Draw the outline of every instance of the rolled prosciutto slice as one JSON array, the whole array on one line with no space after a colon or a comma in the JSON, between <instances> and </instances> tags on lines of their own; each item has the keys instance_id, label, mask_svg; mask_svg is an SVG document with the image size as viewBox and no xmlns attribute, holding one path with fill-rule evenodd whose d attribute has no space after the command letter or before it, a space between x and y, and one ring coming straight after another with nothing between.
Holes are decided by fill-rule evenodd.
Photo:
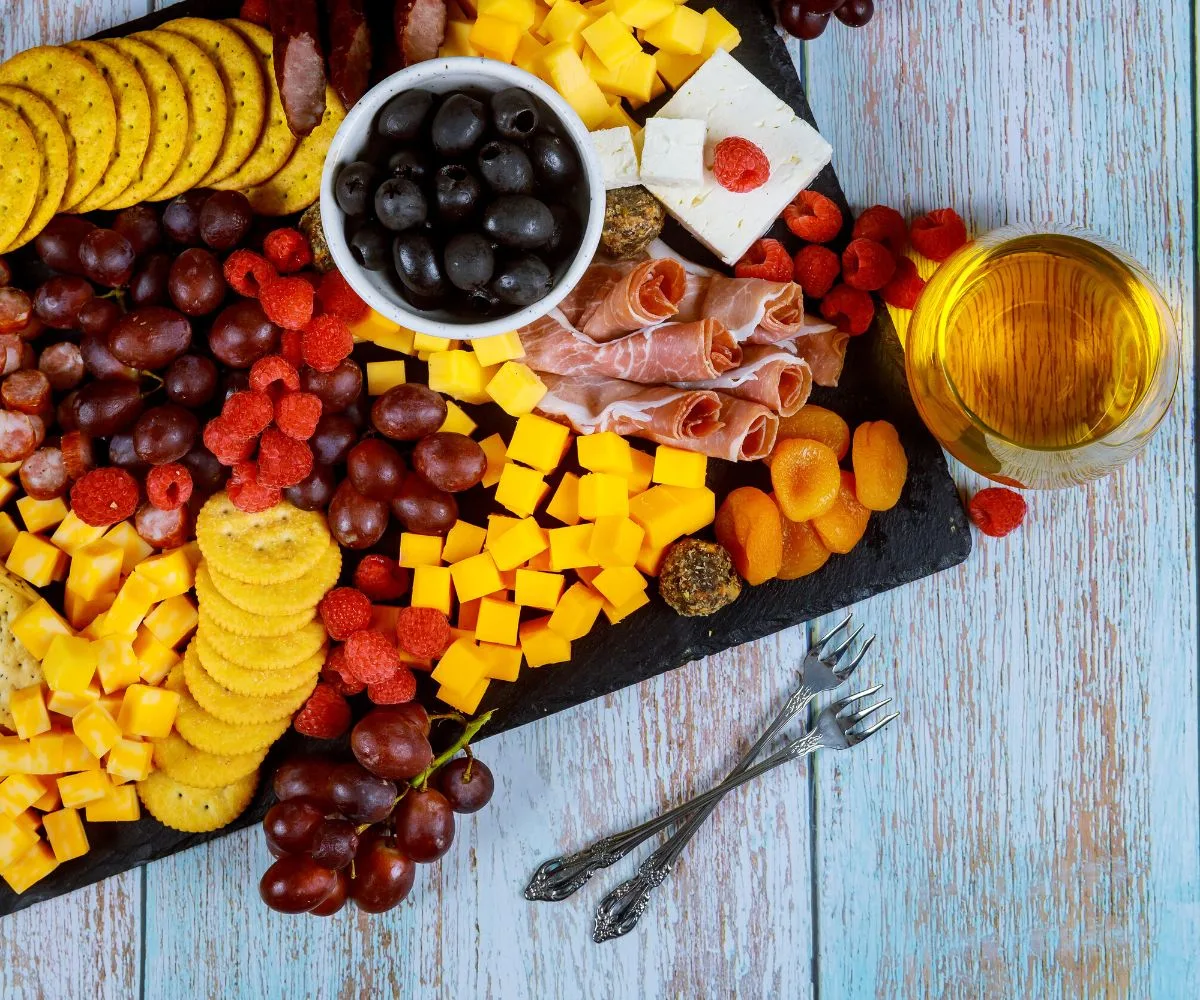
<instances>
[{"instance_id":1,"label":"rolled prosciutto slice","mask_svg":"<svg viewBox=\"0 0 1200 1000\"><path fill-rule=\"evenodd\" d=\"M811 370L813 382L818 385L830 387L837 387L844 364L850 334L841 332L835 327L829 326L826 330L798 337L791 341L778 345L806 361Z\"/></svg>"},{"instance_id":2,"label":"rolled prosciutto slice","mask_svg":"<svg viewBox=\"0 0 1200 1000\"><path fill-rule=\"evenodd\" d=\"M609 341L625 334L667 321L673 317L686 289L686 273L678 260L666 259L646 260L618 269L618 276L604 295L593 298L592 304L573 325L597 342Z\"/></svg>"},{"instance_id":3,"label":"rolled prosciutto slice","mask_svg":"<svg viewBox=\"0 0 1200 1000\"><path fill-rule=\"evenodd\" d=\"M702 315L721 321L739 342L773 343L798 335L805 323L802 288L793 282L774 282L756 278L731 278L718 275L711 278L701 308Z\"/></svg>"},{"instance_id":4,"label":"rolled prosciutto slice","mask_svg":"<svg viewBox=\"0 0 1200 1000\"><path fill-rule=\"evenodd\" d=\"M752 461L766 458L774 447L779 427L779 416L761 404L718 392L720 399L720 428L703 438L693 438L677 444L680 448L700 452L708 456L733 461Z\"/></svg>"},{"instance_id":5,"label":"rolled prosciutto slice","mask_svg":"<svg viewBox=\"0 0 1200 1000\"><path fill-rule=\"evenodd\" d=\"M708 319L685 324L666 323L600 343L566 323L561 312L554 311L518 331L525 353L524 362L535 371L565 375L599 374L645 384L680 381L687 382L716 378L740 364L742 359L742 350L720 323Z\"/></svg>"},{"instance_id":6,"label":"rolled prosciutto slice","mask_svg":"<svg viewBox=\"0 0 1200 1000\"><path fill-rule=\"evenodd\" d=\"M791 416L807 402L813 382L813 374L806 360L780 346L747 346L743 352L743 363L714 379L689 383L688 387L713 389L732 396L761 404L780 416Z\"/></svg>"}]
</instances>

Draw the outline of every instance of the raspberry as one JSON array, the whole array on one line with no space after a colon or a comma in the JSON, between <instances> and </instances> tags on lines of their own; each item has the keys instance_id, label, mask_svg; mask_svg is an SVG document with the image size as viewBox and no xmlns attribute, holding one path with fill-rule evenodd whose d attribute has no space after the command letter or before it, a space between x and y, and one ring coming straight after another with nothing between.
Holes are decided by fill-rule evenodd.
<instances>
[{"instance_id":1,"label":"raspberry","mask_svg":"<svg viewBox=\"0 0 1200 1000\"><path fill-rule=\"evenodd\" d=\"M883 205L875 205L864 211L855 222L852 233L852 239L865 238L871 239L883 245L896 257L900 257L907 248L909 239L907 226L902 215L894 209Z\"/></svg>"},{"instance_id":2,"label":"raspberry","mask_svg":"<svg viewBox=\"0 0 1200 1000\"><path fill-rule=\"evenodd\" d=\"M299 391L285 393L275 402L275 422L278 429L288 436L300 441L306 441L312 437L322 413L323 407L321 399L314 394Z\"/></svg>"},{"instance_id":3,"label":"raspberry","mask_svg":"<svg viewBox=\"0 0 1200 1000\"><path fill-rule=\"evenodd\" d=\"M421 658L436 658L441 656L450 645L451 635L449 623L444 613L436 609L426 608L407 607L401 609L397 617L396 632L400 647L412 655Z\"/></svg>"},{"instance_id":4,"label":"raspberry","mask_svg":"<svg viewBox=\"0 0 1200 1000\"><path fill-rule=\"evenodd\" d=\"M347 666L352 676L368 685L377 684L391 679L398 671L402 664L394 644L382 631L371 629L364 629L354 633L347 638L345 644Z\"/></svg>"},{"instance_id":5,"label":"raspberry","mask_svg":"<svg viewBox=\"0 0 1200 1000\"><path fill-rule=\"evenodd\" d=\"M269 0L243 0L239 14L242 19L261 26L267 26L269 22Z\"/></svg>"},{"instance_id":6,"label":"raspberry","mask_svg":"<svg viewBox=\"0 0 1200 1000\"><path fill-rule=\"evenodd\" d=\"M79 431L69 431L62 435L60 446L68 478L73 481L78 479L95 466L95 461L92 437Z\"/></svg>"},{"instance_id":7,"label":"raspberry","mask_svg":"<svg viewBox=\"0 0 1200 1000\"><path fill-rule=\"evenodd\" d=\"M331 638L341 641L357 631L369 628L372 615L371 601L363 592L351 587L339 587L327 592L318 605L318 611L327 632Z\"/></svg>"},{"instance_id":8,"label":"raspberry","mask_svg":"<svg viewBox=\"0 0 1200 1000\"><path fill-rule=\"evenodd\" d=\"M367 690L368 697L375 705L390 705L406 703L412 701L416 693L416 680L415 676L410 668L402 664L394 677L384 682L368 685Z\"/></svg>"},{"instance_id":9,"label":"raspberry","mask_svg":"<svg viewBox=\"0 0 1200 1000\"><path fill-rule=\"evenodd\" d=\"M1027 512L1027 505L1024 498L1010 489L995 487L981 490L973 496L968 506L968 513L971 520L983 534L993 537L1004 537L1016 529L1022 522Z\"/></svg>"},{"instance_id":10,"label":"raspberry","mask_svg":"<svg viewBox=\"0 0 1200 1000\"><path fill-rule=\"evenodd\" d=\"M356 695L366 690L366 685L352 677L346 664L344 645L336 645L330 649L320 675L322 680L330 685L341 694L348 697Z\"/></svg>"},{"instance_id":11,"label":"raspberry","mask_svg":"<svg viewBox=\"0 0 1200 1000\"><path fill-rule=\"evenodd\" d=\"M275 268L260 254L244 249L234 251L226 260L223 267L225 280L233 290L244 297L257 298L263 285L278 277Z\"/></svg>"},{"instance_id":12,"label":"raspberry","mask_svg":"<svg viewBox=\"0 0 1200 1000\"><path fill-rule=\"evenodd\" d=\"M867 238L858 238L851 241L842 254L842 272L844 282L851 287L867 291L875 291L883 287L891 278L895 271L896 265L891 253L881 244Z\"/></svg>"},{"instance_id":13,"label":"raspberry","mask_svg":"<svg viewBox=\"0 0 1200 1000\"><path fill-rule=\"evenodd\" d=\"M267 388L278 381L287 389L294 391L300 389L300 380L297 368L281 355L275 354L261 358L252 365L249 377L250 388L266 392Z\"/></svg>"},{"instance_id":14,"label":"raspberry","mask_svg":"<svg viewBox=\"0 0 1200 1000\"><path fill-rule=\"evenodd\" d=\"M726 189L735 193L745 193L760 187L770 178L770 162L760 147L744 137L732 136L719 141L715 148L712 169L717 182Z\"/></svg>"},{"instance_id":15,"label":"raspberry","mask_svg":"<svg viewBox=\"0 0 1200 1000\"><path fill-rule=\"evenodd\" d=\"M151 504L163 511L173 511L183 506L189 500L193 490L193 484L191 474L188 468L179 463L169 463L153 467L146 476L147 497Z\"/></svg>"},{"instance_id":16,"label":"raspberry","mask_svg":"<svg viewBox=\"0 0 1200 1000\"><path fill-rule=\"evenodd\" d=\"M280 274L290 274L301 270L312 262L312 254L306 238L295 228L280 228L270 231L263 241L263 254Z\"/></svg>"},{"instance_id":17,"label":"raspberry","mask_svg":"<svg viewBox=\"0 0 1200 1000\"><path fill-rule=\"evenodd\" d=\"M313 317L314 293L312 285L302 277L279 277L263 283L260 289L259 300L265 314L271 322L288 330L302 330Z\"/></svg>"},{"instance_id":18,"label":"raspberry","mask_svg":"<svg viewBox=\"0 0 1200 1000\"><path fill-rule=\"evenodd\" d=\"M793 273L792 261L785 247L776 239L758 239L735 266L735 275L739 278L759 278L779 282L791 281Z\"/></svg>"},{"instance_id":19,"label":"raspberry","mask_svg":"<svg viewBox=\"0 0 1200 1000\"><path fill-rule=\"evenodd\" d=\"M373 601L395 600L407 593L409 582L408 571L399 565L397 560L378 554L371 554L362 558L354 572L354 585L361 590Z\"/></svg>"},{"instance_id":20,"label":"raspberry","mask_svg":"<svg viewBox=\"0 0 1200 1000\"><path fill-rule=\"evenodd\" d=\"M114 467L105 467L88 472L73 484L70 493L71 509L80 520L93 527L106 527L130 517L137 509L139 498L138 486L132 475L123 469Z\"/></svg>"},{"instance_id":21,"label":"raspberry","mask_svg":"<svg viewBox=\"0 0 1200 1000\"><path fill-rule=\"evenodd\" d=\"M304 362L319 372L331 372L352 352L354 344L353 335L344 320L332 315L322 315L314 318L304 327L302 338L302 351Z\"/></svg>"},{"instance_id":22,"label":"raspberry","mask_svg":"<svg viewBox=\"0 0 1200 1000\"><path fill-rule=\"evenodd\" d=\"M354 290L340 272L334 270L323 275L316 292L318 300L324 312L338 317L350 325L366 318L370 312L370 308Z\"/></svg>"},{"instance_id":23,"label":"raspberry","mask_svg":"<svg viewBox=\"0 0 1200 1000\"><path fill-rule=\"evenodd\" d=\"M276 428L272 427L264 431L260 440L257 459L259 481L264 485L281 488L292 486L304 479L312 470L314 458L310 447L303 441L293 439Z\"/></svg>"},{"instance_id":24,"label":"raspberry","mask_svg":"<svg viewBox=\"0 0 1200 1000\"><path fill-rule=\"evenodd\" d=\"M273 403L270 396L265 392L253 389L236 392L225 401L222 409L221 418L231 434L243 439L254 438L263 432L271 423L274 413Z\"/></svg>"},{"instance_id":25,"label":"raspberry","mask_svg":"<svg viewBox=\"0 0 1200 1000\"><path fill-rule=\"evenodd\" d=\"M841 263L838 255L831 250L821 245L811 244L798 251L793 260L793 280L801 285L805 295L817 299L824 297L837 279L841 270Z\"/></svg>"},{"instance_id":26,"label":"raspberry","mask_svg":"<svg viewBox=\"0 0 1200 1000\"><path fill-rule=\"evenodd\" d=\"M902 257L898 259L895 273L891 279L880 291L880 295L887 304L900 309L913 309L926 283L920 276L913 260L907 257Z\"/></svg>"},{"instance_id":27,"label":"raspberry","mask_svg":"<svg viewBox=\"0 0 1200 1000\"><path fill-rule=\"evenodd\" d=\"M816 243L825 243L835 238L841 230L843 223L842 213L837 204L827 197L815 191L807 190L802 192L784 209L783 218L789 230L795 235L809 242Z\"/></svg>"},{"instance_id":28,"label":"raspberry","mask_svg":"<svg viewBox=\"0 0 1200 1000\"><path fill-rule=\"evenodd\" d=\"M223 417L217 417L208 421L203 432L202 441L204 445L222 465L231 466L251 458L258 443L254 437L247 437L237 434Z\"/></svg>"},{"instance_id":29,"label":"raspberry","mask_svg":"<svg viewBox=\"0 0 1200 1000\"><path fill-rule=\"evenodd\" d=\"M334 739L342 735L349 727L351 720L351 709L343 696L330 683L318 682L313 692L293 720L293 728L302 735L323 739Z\"/></svg>"},{"instance_id":30,"label":"raspberry","mask_svg":"<svg viewBox=\"0 0 1200 1000\"><path fill-rule=\"evenodd\" d=\"M967 242L967 230L961 217L952 209L946 208L933 211L915 220L911 227L911 238L913 247L924 256L936 262L943 262L955 251Z\"/></svg>"},{"instance_id":31,"label":"raspberry","mask_svg":"<svg viewBox=\"0 0 1200 1000\"><path fill-rule=\"evenodd\" d=\"M822 300L820 306L821 315L829 322L835 324L840 331L853 335L860 335L868 329L874 317L875 305L869 294L864 291L839 283Z\"/></svg>"},{"instance_id":32,"label":"raspberry","mask_svg":"<svg viewBox=\"0 0 1200 1000\"><path fill-rule=\"evenodd\" d=\"M279 488L268 486L259 481L257 463L249 461L237 463L233 465L233 474L226 487L231 503L240 510L247 513L257 513L271 508L280 502L282 497Z\"/></svg>"},{"instance_id":33,"label":"raspberry","mask_svg":"<svg viewBox=\"0 0 1200 1000\"><path fill-rule=\"evenodd\" d=\"M303 336L299 331L283 330L280 340L280 355L297 369L303 365L302 342Z\"/></svg>"}]
</instances>

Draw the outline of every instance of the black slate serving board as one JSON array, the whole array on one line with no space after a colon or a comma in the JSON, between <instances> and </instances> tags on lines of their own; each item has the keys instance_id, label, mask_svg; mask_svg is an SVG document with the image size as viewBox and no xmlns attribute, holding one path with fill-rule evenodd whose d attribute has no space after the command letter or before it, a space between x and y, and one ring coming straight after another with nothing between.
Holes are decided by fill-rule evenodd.
<instances>
[{"instance_id":1,"label":"black slate serving board","mask_svg":"<svg viewBox=\"0 0 1200 1000\"><path fill-rule=\"evenodd\" d=\"M852 427L865 420L887 419L897 426L909 459L909 479L899 506L883 514L873 515L865 538L848 556L832 558L817 574L792 582L777 581L745 590L737 601L714 616L696 619L680 618L658 599L615 627L603 623L575 645L571 663L524 671L516 684L493 683L480 710L497 710L482 736L495 735L647 679L685 663L766 636L963 562L972 548L969 526L942 452L919 419L907 387L902 349L886 310L881 309L873 330L852 340L841 384L837 389L816 388L811 400L841 413ZM136 823L87 824L91 850L85 857L66 864L19 897L0 884L0 914L7 914L259 822L272 799L266 782L247 811L232 825L210 835L182 835L147 817ZM802 87L767 4L721 0L716 4L743 35L735 56L801 116L816 125ZM189 0L109 30L98 37L143 31L178 16L236 17L238 0ZM708 481L720 497L740 484L770 488L766 467L760 463L736 464L712 461ZM663 235L674 248L699 262L718 267L716 260L673 224ZM273 762L301 748L326 749L330 746L290 734L274 747L263 772L270 775ZM513 423L494 407L467 407L485 432L510 430ZM812 187L837 201L849 218L849 209L832 167L826 167ZM772 234L795 250L797 242L780 223ZM481 524L485 509L464 508L463 516ZM431 704L433 687L422 677L422 699ZM411 365L410 379L421 377L420 366ZM848 225L835 248L848 239ZM364 348L363 359L373 357L372 348Z\"/></svg>"}]
</instances>

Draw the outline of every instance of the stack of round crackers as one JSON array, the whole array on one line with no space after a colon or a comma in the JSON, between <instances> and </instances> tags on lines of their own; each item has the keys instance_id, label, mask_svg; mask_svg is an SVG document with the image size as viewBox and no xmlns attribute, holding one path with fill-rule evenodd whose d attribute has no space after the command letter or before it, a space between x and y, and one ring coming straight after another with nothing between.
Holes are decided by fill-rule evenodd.
<instances>
[{"instance_id":1,"label":"stack of round crackers","mask_svg":"<svg viewBox=\"0 0 1200 1000\"><path fill-rule=\"evenodd\" d=\"M242 513L220 492L205 504L196 521L196 534L203 559L197 568L196 585L199 619L196 634L165 684L182 695L173 734L155 745L156 770L138 789L147 810L167 826L187 832L205 832L227 824L246 807L255 790L257 771L271 745L282 736L315 687L326 653L326 632L315 614L319 601L336 584L341 568L341 553L320 513L302 511L285 502L260 513Z\"/></svg>"},{"instance_id":2,"label":"stack of round crackers","mask_svg":"<svg viewBox=\"0 0 1200 1000\"><path fill-rule=\"evenodd\" d=\"M0 253L12 251L33 239L56 213L122 209L144 201L165 200L197 187L243 191L259 215L283 215L302 210L317 200L324 155L346 111L330 88L324 120L310 135L298 141L288 128L275 80L270 31L240 19L220 21L190 17L167 22L161 28L120 38L32 48L0 64Z\"/></svg>"}]
</instances>

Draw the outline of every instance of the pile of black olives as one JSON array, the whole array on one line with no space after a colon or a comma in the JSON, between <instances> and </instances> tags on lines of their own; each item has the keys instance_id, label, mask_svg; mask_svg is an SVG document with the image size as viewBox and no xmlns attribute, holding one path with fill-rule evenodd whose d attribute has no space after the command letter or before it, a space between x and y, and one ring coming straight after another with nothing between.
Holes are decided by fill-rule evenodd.
<instances>
[{"instance_id":1,"label":"pile of black olives","mask_svg":"<svg viewBox=\"0 0 1200 1000\"><path fill-rule=\"evenodd\" d=\"M442 308L468 319L498 317L534 303L546 295L578 251L583 227L577 210L570 206L583 174L576 150L558 131L549 114L524 89L512 88L492 94L460 92L437 95L421 90L409 90L391 99L379 112L366 156L343 167L336 180L336 200L347 216L347 241L354 256L365 269L394 271L398 290L412 306L424 309Z\"/></svg>"}]
</instances>

